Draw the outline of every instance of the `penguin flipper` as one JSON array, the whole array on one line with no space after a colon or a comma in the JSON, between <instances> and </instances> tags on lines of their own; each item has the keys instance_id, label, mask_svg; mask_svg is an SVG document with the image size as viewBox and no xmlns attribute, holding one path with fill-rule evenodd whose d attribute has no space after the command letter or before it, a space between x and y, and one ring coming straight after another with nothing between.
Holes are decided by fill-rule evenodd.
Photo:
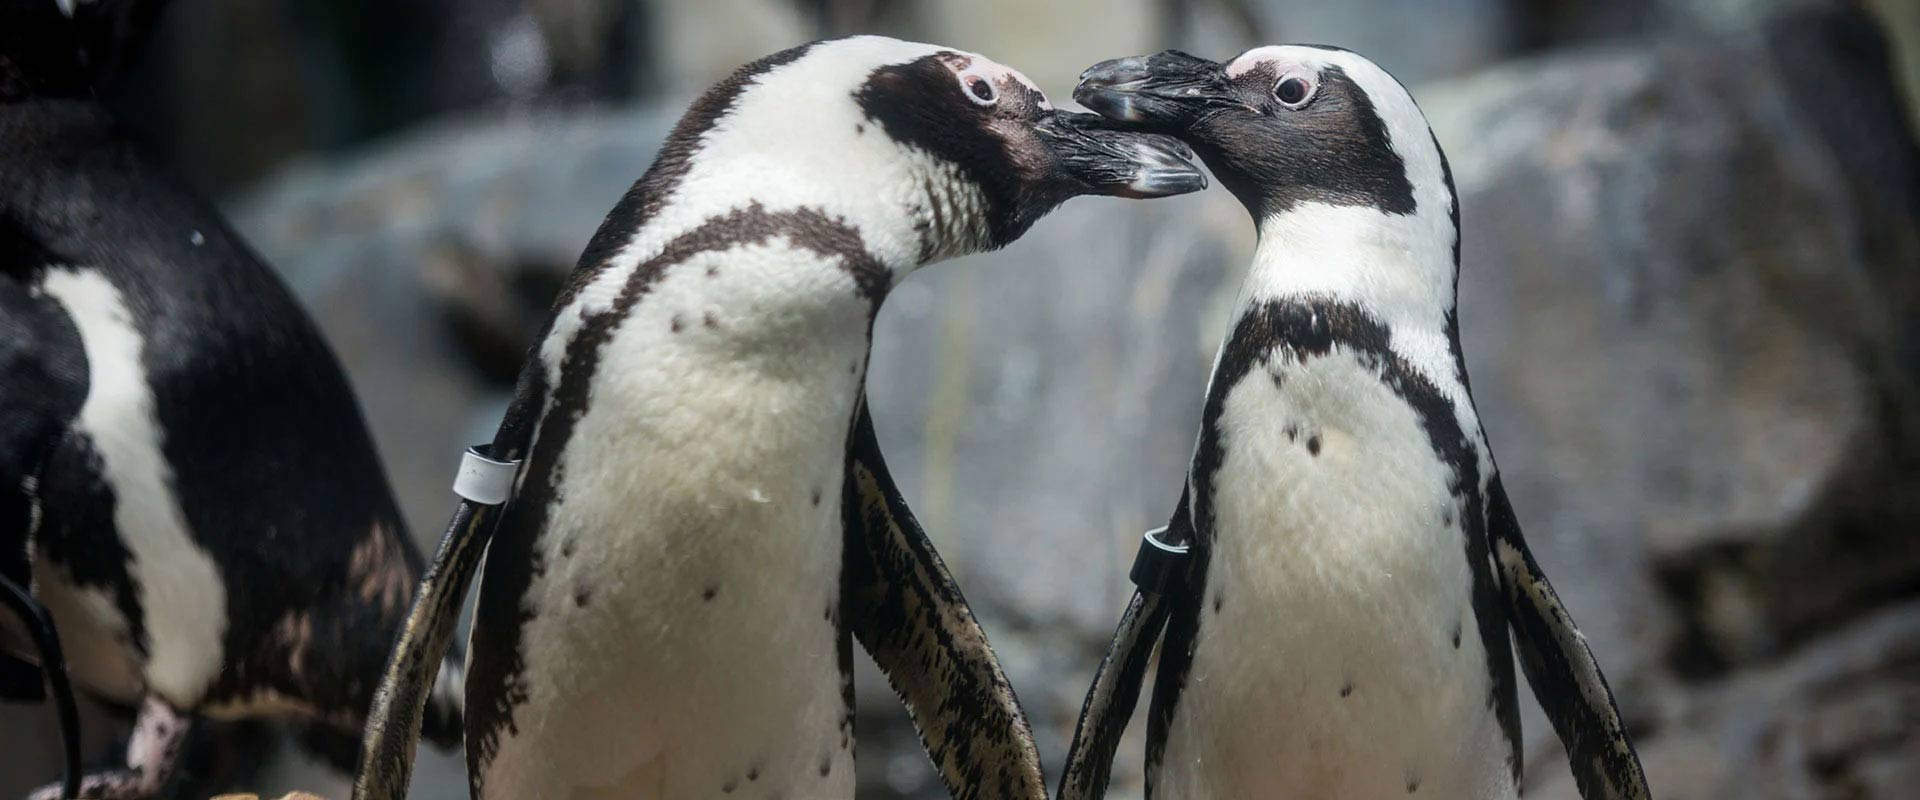
<instances>
[{"instance_id":1,"label":"penguin flipper","mask_svg":"<svg viewBox=\"0 0 1920 800\"><path fill-rule=\"evenodd\" d=\"M370 708L361 747L361 759L352 797L356 800L398 800L406 797L426 709L458 621L459 610L486 549L498 508L462 500L419 586L408 616L388 661Z\"/></svg>"},{"instance_id":2,"label":"penguin flipper","mask_svg":"<svg viewBox=\"0 0 1920 800\"><path fill-rule=\"evenodd\" d=\"M1147 664L1158 643L1172 603L1163 595L1137 590L1120 620L1113 639L1083 703L1056 800L1096 800L1105 796L1115 753L1139 700Z\"/></svg>"},{"instance_id":3,"label":"penguin flipper","mask_svg":"<svg viewBox=\"0 0 1920 800\"><path fill-rule=\"evenodd\" d=\"M417 742L457 624L460 609L490 542L502 506L482 504L462 499L420 583L404 626L389 658L369 712L362 741L360 767L351 797L355 800L398 800L407 796ZM535 358L524 367L515 394L492 445L491 455L507 461L523 458L538 412L547 401L542 364Z\"/></svg>"},{"instance_id":4,"label":"penguin flipper","mask_svg":"<svg viewBox=\"0 0 1920 800\"><path fill-rule=\"evenodd\" d=\"M1499 574L1522 667L1537 698L1569 754L1570 765L1582 797L1588 800L1650 800L1651 795L1641 764L1627 732L1607 682L1586 641L1523 540L1517 518L1500 479L1495 476L1489 498L1489 543Z\"/></svg>"},{"instance_id":5,"label":"penguin flipper","mask_svg":"<svg viewBox=\"0 0 1920 800\"><path fill-rule=\"evenodd\" d=\"M846 543L842 607L847 625L882 669L912 715L927 751L954 797L1046 798L1045 780L1029 723L986 638L950 574L894 485L880 452L869 414L862 399L850 440L845 492Z\"/></svg>"}]
</instances>

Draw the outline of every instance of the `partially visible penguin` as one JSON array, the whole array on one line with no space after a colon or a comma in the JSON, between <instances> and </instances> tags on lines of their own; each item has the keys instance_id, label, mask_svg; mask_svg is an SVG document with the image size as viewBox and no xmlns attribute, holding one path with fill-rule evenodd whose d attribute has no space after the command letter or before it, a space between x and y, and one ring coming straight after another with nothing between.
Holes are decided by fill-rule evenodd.
<instances>
[{"instance_id":1,"label":"partially visible penguin","mask_svg":"<svg viewBox=\"0 0 1920 800\"><path fill-rule=\"evenodd\" d=\"M283 285L204 201L184 188L123 135L92 95L157 11L157 1L115 0L58 5L52 0L0 2L0 314L10 335L0 349L0 530L9 570L29 574L34 595L53 612L76 684L102 700L139 709L125 767L87 776L83 797L153 798L167 785L181 744L195 717L291 716L355 741L391 644L403 621L421 570L354 397L333 354ZM449 745L459 737L459 697L448 691L433 704L432 734ZM16 625L0 628L0 651L33 657Z\"/></svg>"},{"instance_id":2,"label":"partially visible penguin","mask_svg":"<svg viewBox=\"0 0 1920 800\"><path fill-rule=\"evenodd\" d=\"M888 477L863 402L873 316L894 284L923 264L1007 245L1057 204L1083 193L1150 197L1199 189L1205 180L1175 140L1113 131L1095 115L1061 113L1022 75L975 53L868 36L802 45L745 66L696 101L668 139L657 161L613 210L587 248L523 374L519 394L491 448L495 458L524 459L487 551L469 649L467 747L473 797L851 798L854 788L851 639L867 647L907 703L949 791L963 798L1043 798L1046 792L1029 727L981 630ZM456 606L464 563L492 521L462 508L388 676L401 695ZM358 798L396 797L405 780L405 699L386 728L375 718Z\"/></svg>"},{"instance_id":3,"label":"partially visible penguin","mask_svg":"<svg viewBox=\"0 0 1920 800\"><path fill-rule=\"evenodd\" d=\"M1580 789L1587 798L1647 798L1646 780L1597 662L1527 548L1472 402L1457 329L1458 207L1448 163L1408 91L1372 61L1335 47L1287 46L1254 49L1223 65L1177 52L1104 62L1085 72L1075 99L1117 120L1184 139L1254 216L1260 238L1234 323L1215 364L1176 535L1191 539L1191 567L1181 588L1166 593L1169 615L1148 725L1147 785L1150 798L1514 798L1523 762L1511 643L1567 750Z\"/></svg>"}]
</instances>

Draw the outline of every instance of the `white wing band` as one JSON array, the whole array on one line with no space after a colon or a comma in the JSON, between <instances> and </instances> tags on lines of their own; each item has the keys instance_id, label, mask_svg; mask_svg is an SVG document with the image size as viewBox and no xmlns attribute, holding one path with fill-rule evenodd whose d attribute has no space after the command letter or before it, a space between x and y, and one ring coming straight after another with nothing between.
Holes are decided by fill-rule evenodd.
<instances>
[{"instance_id":1,"label":"white wing band","mask_svg":"<svg viewBox=\"0 0 1920 800\"><path fill-rule=\"evenodd\" d=\"M488 445L469 447L463 455L453 486L453 491L462 498L479 504L493 506L504 504L509 499L520 460L500 461L487 456Z\"/></svg>"}]
</instances>

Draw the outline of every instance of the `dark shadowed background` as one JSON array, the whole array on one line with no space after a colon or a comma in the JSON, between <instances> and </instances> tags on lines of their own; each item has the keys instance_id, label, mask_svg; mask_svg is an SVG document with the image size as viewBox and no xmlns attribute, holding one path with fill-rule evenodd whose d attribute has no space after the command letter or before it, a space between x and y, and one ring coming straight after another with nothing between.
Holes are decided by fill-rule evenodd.
<instances>
[{"instance_id":1,"label":"dark shadowed background","mask_svg":"<svg viewBox=\"0 0 1920 800\"><path fill-rule=\"evenodd\" d=\"M112 104L165 161L214 198L307 303L350 370L416 537L430 552L452 505L447 486L461 447L490 437L525 349L561 279L610 205L641 173L688 99L741 62L819 36L871 31L971 49L1022 69L1063 104L1080 69L1100 59L1178 46L1215 59L1276 41L1339 44L1372 57L1412 87L1451 158L1464 206L1460 321L1479 407L1530 540L1606 667L1661 798L1913 798L1920 783L1920 168L1914 134L1920 74L1920 3L1915 0L1453 0L1116 0L177 0ZM931 267L896 289L879 320L870 389L881 440L899 480L981 617L1057 769L1084 691L1129 588L1124 575L1139 532L1169 515L1190 451L1206 374L1253 240L1250 222L1218 189L1168 201L1075 200L1007 251ZM869 666L859 681L861 797L934 798L944 795L885 684ZM268 728L219 730L197 772L267 794L300 787L344 799L346 786ZM48 709L0 706L0 798L57 775ZM1526 721L1528 798L1576 797L1552 730L1532 707ZM424 748L414 797L465 797L462 760ZM1138 732L1115 769L1116 797L1140 794ZM97 748L123 732L95 713L88 734ZM259 774L222 768L272 755Z\"/></svg>"}]
</instances>

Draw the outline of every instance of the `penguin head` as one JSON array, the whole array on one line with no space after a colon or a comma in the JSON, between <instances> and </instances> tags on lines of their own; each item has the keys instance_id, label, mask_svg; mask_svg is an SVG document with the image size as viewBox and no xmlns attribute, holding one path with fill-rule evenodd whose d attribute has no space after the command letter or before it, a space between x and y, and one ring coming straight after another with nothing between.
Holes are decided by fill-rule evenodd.
<instances>
[{"instance_id":1,"label":"penguin head","mask_svg":"<svg viewBox=\"0 0 1920 800\"><path fill-rule=\"evenodd\" d=\"M1445 159L1423 115L1405 88L1383 69L1358 54L1332 47L1293 45L1255 48L1223 64L1176 51L1105 61L1086 70L1074 94L1077 101L1110 118L1147 131L1176 135L1191 144L1218 179L1262 222L1308 204L1369 209L1391 217L1420 218L1458 234L1454 192Z\"/></svg>"},{"instance_id":2,"label":"penguin head","mask_svg":"<svg viewBox=\"0 0 1920 800\"><path fill-rule=\"evenodd\" d=\"M1193 153L1173 138L1124 132L1097 115L1060 111L1024 74L977 54L936 48L925 56L874 68L855 95L863 115L877 123L885 135L911 151L928 155L983 200L984 239L949 243L958 251L1003 247L1018 237L1037 219L1073 196L1092 194L1144 198L1185 193L1205 188L1204 174L1190 162Z\"/></svg>"},{"instance_id":3,"label":"penguin head","mask_svg":"<svg viewBox=\"0 0 1920 800\"><path fill-rule=\"evenodd\" d=\"M1201 189L1206 178L1177 139L1126 130L1094 114L1062 112L1024 75L976 53L876 36L858 36L803 45L748 65L694 103L637 190L651 196L634 225L645 242L750 202L770 209L806 207L837 217L859 231L865 247L898 272L948 257L1002 247L1022 235L1036 220L1071 197L1088 194L1152 198Z\"/></svg>"}]
</instances>

